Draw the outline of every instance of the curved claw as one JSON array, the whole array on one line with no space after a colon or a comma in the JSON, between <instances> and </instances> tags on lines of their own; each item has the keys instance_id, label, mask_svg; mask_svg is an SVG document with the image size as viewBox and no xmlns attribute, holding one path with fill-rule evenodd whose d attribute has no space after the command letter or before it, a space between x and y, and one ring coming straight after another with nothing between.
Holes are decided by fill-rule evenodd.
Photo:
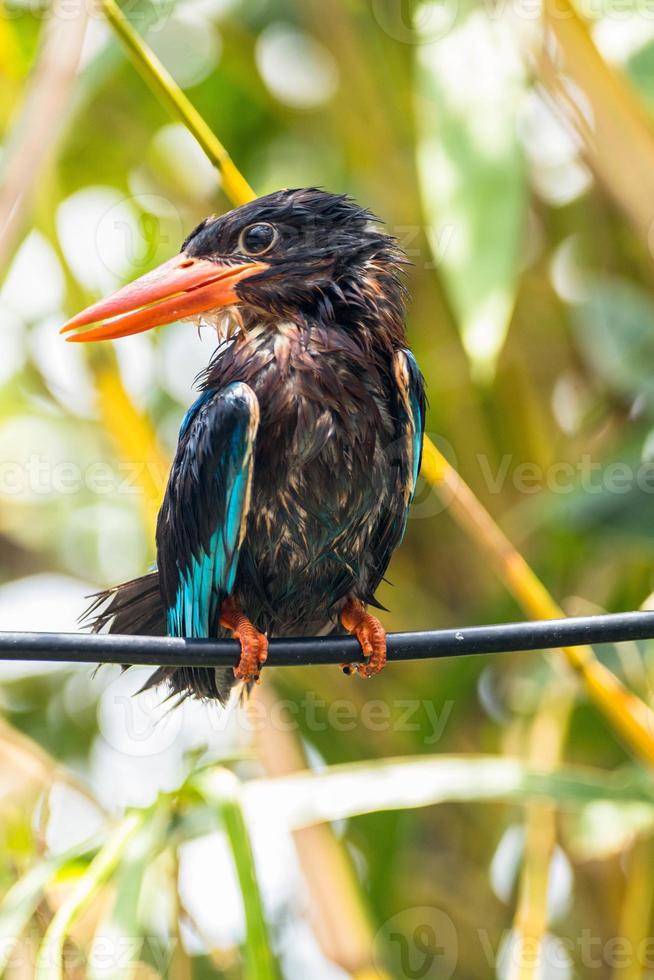
<instances>
[{"instance_id":1,"label":"curved claw","mask_svg":"<svg viewBox=\"0 0 654 980\"><path fill-rule=\"evenodd\" d=\"M220 618L221 625L232 631L232 636L240 641L241 653L239 663L234 669L235 677L247 684L257 682L260 677L260 671L268 656L268 640L264 633L259 632L242 611L239 604L232 596L222 603Z\"/></svg>"},{"instance_id":2,"label":"curved claw","mask_svg":"<svg viewBox=\"0 0 654 980\"><path fill-rule=\"evenodd\" d=\"M350 598L339 615L341 622L347 631L358 638L366 663L356 665L356 671L363 677L371 677L378 673L384 668L387 658L386 635L384 628L379 620L374 616L368 613L363 603L356 599ZM353 668L349 665L342 665L345 673L353 673Z\"/></svg>"}]
</instances>

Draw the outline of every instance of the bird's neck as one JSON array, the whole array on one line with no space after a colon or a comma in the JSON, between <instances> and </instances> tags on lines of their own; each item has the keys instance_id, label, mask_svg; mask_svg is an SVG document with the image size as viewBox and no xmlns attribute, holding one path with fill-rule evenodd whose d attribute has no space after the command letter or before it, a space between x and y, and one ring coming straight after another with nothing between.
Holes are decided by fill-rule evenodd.
<instances>
[{"instance_id":1,"label":"bird's neck","mask_svg":"<svg viewBox=\"0 0 654 980\"><path fill-rule=\"evenodd\" d=\"M270 311L248 308L239 310L241 343L255 342L274 345L279 337L291 340L310 350L318 343L320 349L343 347L348 350L358 350L370 357L378 355L385 357L407 343L402 309L380 299L375 305L361 302L355 303L330 304L326 307Z\"/></svg>"},{"instance_id":2,"label":"bird's neck","mask_svg":"<svg viewBox=\"0 0 654 980\"><path fill-rule=\"evenodd\" d=\"M336 369L340 372L350 369L357 375L370 372L388 374L391 369L392 355L399 345L393 343L387 336L380 344L378 332L363 325L353 329L351 325L313 321L303 316L276 317L250 315L242 318L238 333L222 343L207 369L204 383L209 387L219 387L238 380L253 383L260 376L290 377L295 370L318 372Z\"/></svg>"}]
</instances>

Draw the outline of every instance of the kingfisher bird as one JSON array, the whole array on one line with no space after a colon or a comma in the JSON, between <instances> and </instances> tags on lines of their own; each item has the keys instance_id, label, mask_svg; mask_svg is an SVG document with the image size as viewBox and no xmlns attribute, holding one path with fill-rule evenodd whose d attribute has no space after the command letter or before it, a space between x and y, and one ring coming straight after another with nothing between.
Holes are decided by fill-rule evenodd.
<instances>
[{"instance_id":1,"label":"kingfisher bird","mask_svg":"<svg viewBox=\"0 0 654 980\"><path fill-rule=\"evenodd\" d=\"M94 631L184 637L235 637L240 642L241 656L236 668L159 667L145 687L166 683L171 695L225 701L237 681L250 690L267 658L269 637L350 633L358 638L363 656L355 670L365 678L380 672L386 661L386 635L380 620L369 612L393 552L403 538L420 466L425 418L425 384L405 334L405 255L373 214L349 197L314 188L280 190L199 224L185 240L177 256L74 317L62 328L71 342L116 339L180 319L214 328L219 345L198 381L200 393L182 420L177 448L157 523L155 571L99 594L91 609Z\"/></svg>"}]
</instances>

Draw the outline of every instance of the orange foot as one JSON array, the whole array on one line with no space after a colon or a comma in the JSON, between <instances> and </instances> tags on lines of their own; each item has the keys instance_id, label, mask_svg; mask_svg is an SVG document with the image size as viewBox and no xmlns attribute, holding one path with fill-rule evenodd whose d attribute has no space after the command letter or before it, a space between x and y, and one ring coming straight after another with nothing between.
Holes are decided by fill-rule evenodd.
<instances>
[{"instance_id":1,"label":"orange foot","mask_svg":"<svg viewBox=\"0 0 654 980\"><path fill-rule=\"evenodd\" d=\"M237 679L249 683L258 682L262 665L266 662L268 654L268 639L264 634L260 633L245 615L236 599L231 596L223 601L220 612L220 624L224 627L231 630L234 638L239 640L241 648L241 656L238 664L234 669L234 673Z\"/></svg>"},{"instance_id":2,"label":"orange foot","mask_svg":"<svg viewBox=\"0 0 654 980\"><path fill-rule=\"evenodd\" d=\"M361 676L370 677L380 672L386 664L387 655L386 650L386 634L381 622L374 616L367 612L364 604L359 600L350 597L340 613L340 621L347 631L357 637L367 663L356 665L356 669ZM353 665L343 665L345 673L352 673Z\"/></svg>"}]
</instances>

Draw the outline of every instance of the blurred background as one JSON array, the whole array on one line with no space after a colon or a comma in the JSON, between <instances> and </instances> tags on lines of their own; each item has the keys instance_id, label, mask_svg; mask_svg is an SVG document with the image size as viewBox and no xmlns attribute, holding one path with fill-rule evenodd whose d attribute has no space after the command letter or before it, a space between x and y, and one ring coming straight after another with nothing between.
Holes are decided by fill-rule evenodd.
<instances>
[{"instance_id":1,"label":"blurred background","mask_svg":"<svg viewBox=\"0 0 654 980\"><path fill-rule=\"evenodd\" d=\"M602 785L641 786L641 772L557 655L532 654L393 666L368 684L325 668L268 671L248 710L187 703L171 712L160 692L135 696L148 671L14 664L0 667L0 968L12 977L32 977L45 934L69 977L269 977L645 978L653 976L654 806L644 798L607 800ZM257 192L307 184L350 193L380 216L410 256L408 332L429 386L428 432L571 615L640 608L654 590L654 8L645 0L590 0L576 12L567 2L347 0L129 0L123 9L226 146ZM157 102L90 1L1 0L0 5L0 628L72 632L91 592L143 573L154 559L154 522L182 414L193 399L194 378L211 356L212 338L179 324L91 350L64 343L57 329L72 313L172 255L199 219L228 209L218 176L184 127ZM488 564L451 519L446 501L421 483L406 534L379 595L390 630L460 626L524 618ZM522 785L499 786L514 763L547 771L581 765L596 781L575 803L552 784L537 807ZM602 660L649 704L654 648L625 644L597 651Z\"/></svg>"}]
</instances>

